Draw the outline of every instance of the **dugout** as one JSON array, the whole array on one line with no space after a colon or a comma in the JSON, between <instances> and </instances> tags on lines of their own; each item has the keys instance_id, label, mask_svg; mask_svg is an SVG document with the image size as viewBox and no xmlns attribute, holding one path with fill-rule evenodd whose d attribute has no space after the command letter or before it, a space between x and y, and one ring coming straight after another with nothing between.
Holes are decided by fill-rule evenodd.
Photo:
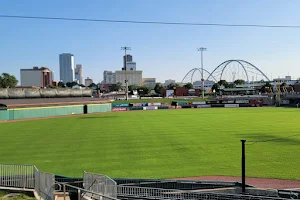
<instances>
[{"instance_id":1,"label":"dugout","mask_svg":"<svg viewBox=\"0 0 300 200\"><path fill-rule=\"evenodd\" d=\"M2 104L0 102L0 110L5 110L6 111L8 109L7 106L8 105Z\"/></svg>"}]
</instances>

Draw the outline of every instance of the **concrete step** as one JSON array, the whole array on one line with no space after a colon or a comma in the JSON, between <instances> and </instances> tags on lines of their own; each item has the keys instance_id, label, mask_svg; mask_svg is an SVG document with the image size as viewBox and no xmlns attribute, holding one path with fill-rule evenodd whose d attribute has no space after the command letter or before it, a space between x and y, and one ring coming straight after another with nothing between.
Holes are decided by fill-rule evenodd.
<instances>
[{"instance_id":1,"label":"concrete step","mask_svg":"<svg viewBox=\"0 0 300 200\"><path fill-rule=\"evenodd\" d=\"M70 200L69 194L67 191L64 195L64 192L56 192L55 195L55 200Z\"/></svg>"}]
</instances>

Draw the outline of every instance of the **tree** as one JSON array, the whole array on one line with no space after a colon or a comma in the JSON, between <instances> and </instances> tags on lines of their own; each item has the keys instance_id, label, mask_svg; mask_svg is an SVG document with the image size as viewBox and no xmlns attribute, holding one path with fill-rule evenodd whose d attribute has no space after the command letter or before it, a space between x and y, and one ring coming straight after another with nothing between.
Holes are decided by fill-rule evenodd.
<instances>
[{"instance_id":1,"label":"tree","mask_svg":"<svg viewBox=\"0 0 300 200\"><path fill-rule=\"evenodd\" d=\"M271 86L270 82L266 82L265 85L267 87L272 88L272 84Z\"/></svg>"},{"instance_id":2,"label":"tree","mask_svg":"<svg viewBox=\"0 0 300 200\"><path fill-rule=\"evenodd\" d=\"M172 83L168 85L167 88L168 89L172 89L176 88L180 86L178 83Z\"/></svg>"},{"instance_id":3,"label":"tree","mask_svg":"<svg viewBox=\"0 0 300 200\"><path fill-rule=\"evenodd\" d=\"M263 87L259 90L263 93L268 93L272 92L272 85L268 82L267 81L264 86L261 86Z\"/></svg>"},{"instance_id":4,"label":"tree","mask_svg":"<svg viewBox=\"0 0 300 200\"><path fill-rule=\"evenodd\" d=\"M120 91L122 88L122 83L118 82L119 83L113 84L110 86L110 91Z\"/></svg>"},{"instance_id":5,"label":"tree","mask_svg":"<svg viewBox=\"0 0 300 200\"><path fill-rule=\"evenodd\" d=\"M157 94L161 94L161 92L163 88L162 84L160 83L156 83L156 84L154 88L154 89Z\"/></svg>"},{"instance_id":6,"label":"tree","mask_svg":"<svg viewBox=\"0 0 300 200\"><path fill-rule=\"evenodd\" d=\"M219 83L215 83L214 85L213 83L212 90L212 91L219 92L220 88L220 84Z\"/></svg>"},{"instance_id":7,"label":"tree","mask_svg":"<svg viewBox=\"0 0 300 200\"><path fill-rule=\"evenodd\" d=\"M133 91L138 89L138 86L136 85L132 85L128 86L128 91L133 92Z\"/></svg>"},{"instance_id":8,"label":"tree","mask_svg":"<svg viewBox=\"0 0 300 200\"><path fill-rule=\"evenodd\" d=\"M221 86L223 85L225 88L228 88L228 84L229 85L227 81L225 80L221 80L217 83Z\"/></svg>"},{"instance_id":9,"label":"tree","mask_svg":"<svg viewBox=\"0 0 300 200\"><path fill-rule=\"evenodd\" d=\"M245 84L245 80L239 79L238 79L234 81L234 84L237 85L241 85Z\"/></svg>"},{"instance_id":10,"label":"tree","mask_svg":"<svg viewBox=\"0 0 300 200\"><path fill-rule=\"evenodd\" d=\"M234 83L230 83L229 85L228 83L228 88L236 88L236 84Z\"/></svg>"},{"instance_id":11,"label":"tree","mask_svg":"<svg viewBox=\"0 0 300 200\"><path fill-rule=\"evenodd\" d=\"M142 95L146 95L150 93L151 92L151 88L146 86L142 86L138 88L138 94L144 96Z\"/></svg>"},{"instance_id":12,"label":"tree","mask_svg":"<svg viewBox=\"0 0 300 200\"><path fill-rule=\"evenodd\" d=\"M65 84L66 83L60 82L58 84L59 89L60 88L65 88L66 87Z\"/></svg>"},{"instance_id":13,"label":"tree","mask_svg":"<svg viewBox=\"0 0 300 200\"><path fill-rule=\"evenodd\" d=\"M288 86L287 83L285 83L285 82L280 85L283 87L287 87Z\"/></svg>"},{"instance_id":14,"label":"tree","mask_svg":"<svg viewBox=\"0 0 300 200\"><path fill-rule=\"evenodd\" d=\"M88 86L88 87L92 89L97 90L98 88L98 86L94 83L93 83Z\"/></svg>"},{"instance_id":15,"label":"tree","mask_svg":"<svg viewBox=\"0 0 300 200\"><path fill-rule=\"evenodd\" d=\"M193 89L193 84L192 83L188 83L183 86L188 89Z\"/></svg>"},{"instance_id":16,"label":"tree","mask_svg":"<svg viewBox=\"0 0 300 200\"><path fill-rule=\"evenodd\" d=\"M72 88L74 86L78 85L78 83L76 82L67 82L66 85L67 87Z\"/></svg>"},{"instance_id":17,"label":"tree","mask_svg":"<svg viewBox=\"0 0 300 200\"><path fill-rule=\"evenodd\" d=\"M0 87L3 88L15 88L17 85L18 81L15 77L14 75L11 75L7 73L2 73L2 76L0 76Z\"/></svg>"}]
</instances>

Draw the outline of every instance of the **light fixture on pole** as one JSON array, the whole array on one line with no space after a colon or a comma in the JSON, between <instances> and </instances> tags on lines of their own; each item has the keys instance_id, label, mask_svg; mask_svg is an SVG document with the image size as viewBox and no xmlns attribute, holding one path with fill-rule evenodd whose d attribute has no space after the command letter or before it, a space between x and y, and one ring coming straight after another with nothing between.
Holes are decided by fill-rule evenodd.
<instances>
[{"instance_id":1,"label":"light fixture on pole","mask_svg":"<svg viewBox=\"0 0 300 200\"><path fill-rule=\"evenodd\" d=\"M126 99L128 102L128 83L127 68L127 50L131 50L131 48L126 46L124 47L120 47L122 48L120 49L125 51L125 64L124 69L125 67L124 71L125 69L125 83L126 87L125 91L126 95Z\"/></svg>"},{"instance_id":2,"label":"light fixture on pole","mask_svg":"<svg viewBox=\"0 0 300 200\"><path fill-rule=\"evenodd\" d=\"M203 62L203 51L206 51L207 49L208 48L201 47L196 50L201 51L201 71L202 79L201 77L202 85L202 99L204 99L204 77Z\"/></svg>"}]
</instances>

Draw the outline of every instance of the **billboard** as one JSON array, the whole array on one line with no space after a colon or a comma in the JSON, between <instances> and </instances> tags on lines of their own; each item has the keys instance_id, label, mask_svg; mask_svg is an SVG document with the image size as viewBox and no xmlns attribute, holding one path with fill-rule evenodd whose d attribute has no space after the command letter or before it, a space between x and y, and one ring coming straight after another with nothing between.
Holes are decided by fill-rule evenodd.
<instances>
[{"instance_id":1,"label":"billboard","mask_svg":"<svg viewBox=\"0 0 300 200\"><path fill-rule=\"evenodd\" d=\"M174 90L166 90L166 97L173 97L174 95Z\"/></svg>"},{"instance_id":2,"label":"billboard","mask_svg":"<svg viewBox=\"0 0 300 200\"><path fill-rule=\"evenodd\" d=\"M225 104L225 106L223 107L230 108L235 108L239 107L239 104Z\"/></svg>"}]
</instances>

